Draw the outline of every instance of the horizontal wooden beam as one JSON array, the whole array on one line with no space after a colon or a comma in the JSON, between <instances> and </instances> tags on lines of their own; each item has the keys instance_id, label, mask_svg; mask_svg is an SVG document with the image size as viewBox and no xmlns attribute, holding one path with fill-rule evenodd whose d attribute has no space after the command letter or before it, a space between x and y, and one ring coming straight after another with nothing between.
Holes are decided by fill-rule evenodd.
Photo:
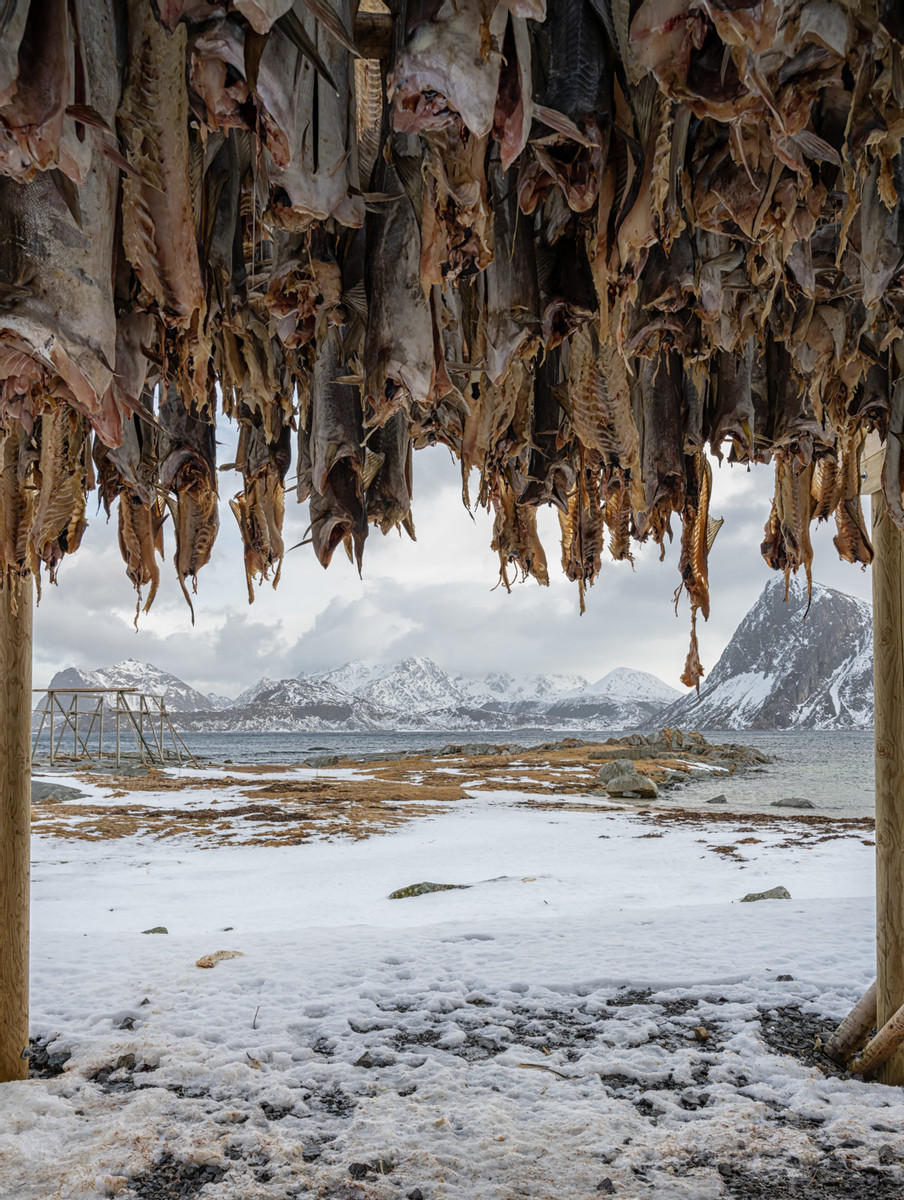
<instances>
[{"instance_id":1,"label":"horizontal wooden beam","mask_svg":"<svg viewBox=\"0 0 904 1200\"><path fill-rule=\"evenodd\" d=\"M394 17L389 13L378 13L359 11L356 18L354 28L354 42L363 58L385 61L389 59L391 53Z\"/></svg>"}]
</instances>

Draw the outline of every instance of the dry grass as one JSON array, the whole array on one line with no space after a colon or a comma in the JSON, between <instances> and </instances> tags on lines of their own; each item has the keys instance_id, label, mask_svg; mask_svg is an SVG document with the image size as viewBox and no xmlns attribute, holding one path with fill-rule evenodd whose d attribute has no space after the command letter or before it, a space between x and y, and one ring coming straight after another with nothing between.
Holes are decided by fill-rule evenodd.
<instances>
[{"instance_id":1,"label":"dry grass","mask_svg":"<svg viewBox=\"0 0 904 1200\"><path fill-rule=\"evenodd\" d=\"M33 804L34 832L47 836L97 841L133 836L155 838L187 838L200 846L247 845L280 846L333 838L361 840L453 806L473 793L504 789L526 795L514 804L543 810L603 813L599 805L584 798L594 786L600 761L589 757L602 746L590 744L465 757L425 755L361 763L346 759L333 768L321 768L314 778L277 778L297 769L287 765L234 765L223 778L176 775L153 769L133 776L81 772L79 779L104 790L104 798L61 801L51 798ZM837 820L805 814L745 814L646 809L629 806L635 820L649 827L645 836L656 837L670 824L688 824L706 831L721 822L732 826L731 835L781 830L787 837L783 845L804 846L873 829L871 820ZM685 759L637 760L635 767L657 780L674 771L690 771ZM737 844L754 844L759 838L747 837L707 848L726 857L738 858ZM185 792L214 793L207 802L196 795L177 807L165 797Z\"/></svg>"}]
</instances>

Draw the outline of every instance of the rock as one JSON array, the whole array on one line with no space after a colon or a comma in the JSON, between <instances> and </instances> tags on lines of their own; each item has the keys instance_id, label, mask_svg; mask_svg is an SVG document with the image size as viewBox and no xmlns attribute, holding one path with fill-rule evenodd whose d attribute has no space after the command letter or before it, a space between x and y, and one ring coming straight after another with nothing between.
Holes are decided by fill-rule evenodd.
<instances>
[{"instance_id":1,"label":"rock","mask_svg":"<svg viewBox=\"0 0 904 1200\"><path fill-rule=\"evenodd\" d=\"M658 796L658 789L654 781L635 771L633 774L616 776L605 785L607 791L610 796L618 796L631 798L654 799Z\"/></svg>"},{"instance_id":2,"label":"rock","mask_svg":"<svg viewBox=\"0 0 904 1200\"><path fill-rule=\"evenodd\" d=\"M716 805L722 805L728 803L727 797L723 794L720 794L706 801L707 804Z\"/></svg>"},{"instance_id":3,"label":"rock","mask_svg":"<svg viewBox=\"0 0 904 1200\"><path fill-rule=\"evenodd\" d=\"M354 1065L366 1069L380 1068L390 1066L394 1064L396 1060L394 1055L385 1051L375 1050L373 1053L368 1050L363 1053Z\"/></svg>"},{"instance_id":4,"label":"rock","mask_svg":"<svg viewBox=\"0 0 904 1200\"><path fill-rule=\"evenodd\" d=\"M617 758L608 762L598 770L597 775L598 780L604 783L616 777L634 774L635 770L632 760L625 758Z\"/></svg>"},{"instance_id":5,"label":"rock","mask_svg":"<svg viewBox=\"0 0 904 1200\"><path fill-rule=\"evenodd\" d=\"M54 782L31 780L31 803L38 803L53 799L59 801L66 801L84 797L88 794L77 788Z\"/></svg>"},{"instance_id":6,"label":"rock","mask_svg":"<svg viewBox=\"0 0 904 1200\"><path fill-rule=\"evenodd\" d=\"M221 962L243 956L243 953L235 950L220 950L203 956L195 963L196 967L204 969L211 969Z\"/></svg>"},{"instance_id":7,"label":"rock","mask_svg":"<svg viewBox=\"0 0 904 1200\"><path fill-rule=\"evenodd\" d=\"M160 934L165 935L169 933L167 927L161 926L157 926L142 931L143 934Z\"/></svg>"},{"instance_id":8,"label":"rock","mask_svg":"<svg viewBox=\"0 0 904 1200\"><path fill-rule=\"evenodd\" d=\"M610 1178L606 1177L599 1182L596 1186L596 1191L603 1194L615 1194L615 1186Z\"/></svg>"},{"instance_id":9,"label":"rock","mask_svg":"<svg viewBox=\"0 0 904 1200\"><path fill-rule=\"evenodd\" d=\"M772 899L791 899L791 895L785 887L778 886L769 890L758 893L749 893L742 898L740 902L751 902Z\"/></svg>"},{"instance_id":10,"label":"rock","mask_svg":"<svg viewBox=\"0 0 904 1200\"><path fill-rule=\"evenodd\" d=\"M407 1194L407 1200L424 1200L424 1196L422 1190L419 1188L415 1188Z\"/></svg>"},{"instance_id":11,"label":"rock","mask_svg":"<svg viewBox=\"0 0 904 1200\"><path fill-rule=\"evenodd\" d=\"M398 889L389 894L389 899L397 899L413 897L431 893L449 890L467 890L472 885L461 885L438 883L425 881Z\"/></svg>"},{"instance_id":12,"label":"rock","mask_svg":"<svg viewBox=\"0 0 904 1200\"><path fill-rule=\"evenodd\" d=\"M316 768L336 766L340 760L339 756L335 754L327 754L304 759L302 765Z\"/></svg>"},{"instance_id":13,"label":"rock","mask_svg":"<svg viewBox=\"0 0 904 1200\"><path fill-rule=\"evenodd\" d=\"M779 808L792 808L813 810L817 806L809 799L794 797L780 799L772 802L771 806Z\"/></svg>"}]
</instances>

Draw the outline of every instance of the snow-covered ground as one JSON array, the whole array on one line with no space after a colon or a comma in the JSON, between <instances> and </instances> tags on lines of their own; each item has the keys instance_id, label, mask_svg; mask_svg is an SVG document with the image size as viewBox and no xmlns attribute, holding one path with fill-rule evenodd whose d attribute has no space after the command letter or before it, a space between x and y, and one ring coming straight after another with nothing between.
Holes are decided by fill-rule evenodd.
<instances>
[{"instance_id":1,"label":"snow-covered ground","mask_svg":"<svg viewBox=\"0 0 904 1200\"><path fill-rule=\"evenodd\" d=\"M635 810L551 808L552 798L495 790L362 841L311 841L298 845L200 845L185 837L35 838L32 924L32 1034L65 1064L61 1074L0 1087L0 1196L5 1200L86 1200L104 1196L254 1200L298 1198L465 1200L576 1200L598 1195L697 1200L724 1197L904 1196L903 1091L821 1072L813 1048L868 984L873 975L873 851L862 829L823 841L791 817L766 825L663 822ZM473 886L396 900L388 893L424 880ZM782 884L794 899L739 904L741 896ZM195 961L221 949L240 953L205 970ZM161 804L192 803L191 797L167 791ZM154 792L128 797L153 806Z\"/></svg>"}]
</instances>

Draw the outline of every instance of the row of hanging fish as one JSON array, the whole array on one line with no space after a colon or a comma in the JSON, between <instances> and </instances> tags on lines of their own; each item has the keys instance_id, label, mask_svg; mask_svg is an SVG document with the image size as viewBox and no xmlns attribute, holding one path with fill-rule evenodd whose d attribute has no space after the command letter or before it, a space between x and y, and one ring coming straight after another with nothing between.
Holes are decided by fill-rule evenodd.
<instances>
[{"instance_id":1,"label":"row of hanging fish","mask_svg":"<svg viewBox=\"0 0 904 1200\"><path fill-rule=\"evenodd\" d=\"M895 0L562 0L478 0L363 0L154 0L8 0L0 6L0 531L5 581L57 567L83 536L87 492L96 487L108 513L118 499L119 539L128 574L148 608L154 597L167 522L175 538L175 568L187 597L215 542L219 471L231 465L242 477L231 506L244 540L247 583L279 576L286 488L309 503L312 547L325 566L340 544L359 565L370 526L413 533L411 450L441 442L461 459L464 500L491 508L502 580L549 577L535 517L540 504L558 508L563 571L584 591L598 575L605 542L615 559L630 559L634 542L665 543L680 522L680 584L695 615L708 616L707 558L713 539L709 453L740 463L775 461L776 490L761 552L775 569L811 572L810 522L835 518L839 554L865 564L873 554L859 499L861 450L869 431L888 441L884 484L891 516L903 529L901 435L904 430L904 158L904 18ZM220 413L240 426L236 463L216 465L215 421ZM378 57L363 57L354 41L364 27L384 39ZM693 635L684 682L702 675Z\"/></svg>"}]
</instances>

